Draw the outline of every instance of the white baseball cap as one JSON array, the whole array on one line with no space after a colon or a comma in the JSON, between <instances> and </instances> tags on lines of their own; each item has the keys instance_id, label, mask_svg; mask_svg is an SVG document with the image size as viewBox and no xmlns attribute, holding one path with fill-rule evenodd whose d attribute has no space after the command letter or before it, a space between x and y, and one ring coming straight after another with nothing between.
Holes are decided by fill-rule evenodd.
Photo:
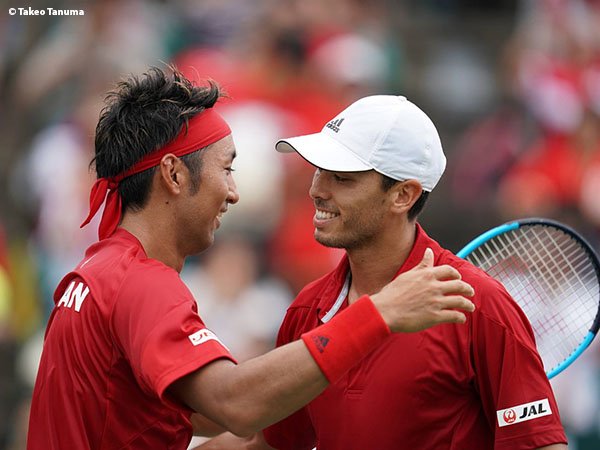
<instances>
[{"instance_id":1,"label":"white baseball cap","mask_svg":"<svg viewBox=\"0 0 600 450\"><path fill-rule=\"evenodd\" d=\"M313 165L325 170L340 172L350 172L374 170L396 180L414 179L420 182L424 190L431 191L436 185L444 172L446 160L438 133L433 123L423 111L403 96L377 95L363 98L352 104L324 126L322 132L279 140L275 145L278 152L291 152L295 151Z\"/></svg>"}]
</instances>

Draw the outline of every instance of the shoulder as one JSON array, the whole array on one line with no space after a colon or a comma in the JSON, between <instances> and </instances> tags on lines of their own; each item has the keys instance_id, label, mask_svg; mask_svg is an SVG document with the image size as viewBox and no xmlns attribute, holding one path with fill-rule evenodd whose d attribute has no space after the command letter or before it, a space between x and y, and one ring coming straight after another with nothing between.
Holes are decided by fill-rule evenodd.
<instances>
[{"instance_id":1,"label":"shoulder","mask_svg":"<svg viewBox=\"0 0 600 450\"><path fill-rule=\"evenodd\" d=\"M473 301L478 308L481 301L490 297L510 297L502 284L485 272L468 261L459 257L450 251L444 248L434 240L428 237L419 226L419 231L427 242L426 245L430 247L434 250L435 258L435 265L448 265L458 270L461 274L461 278L472 286L476 292Z\"/></svg>"},{"instance_id":2,"label":"shoulder","mask_svg":"<svg viewBox=\"0 0 600 450\"><path fill-rule=\"evenodd\" d=\"M447 264L457 269L460 273L463 280L472 285L475 291L475 295L473 299L478 313L490 316L504 315L507 310L512 311L516 311L521 318L524 317L520 308L502 283L468 261L460 258L448 251L444 251L440 256L438 260L438 264Z\"/></svg>"},{"instance_id":3,"label":"shoulder","mask_svg":"<svg viewBox=\"0 0 600 450\"><path fill-rule=\"evenodd\" d=\"M457 256L447 250L443 250L438 257L436 264L440 265L445 264L452 266L459 271L463 280L472 285L475 290L475 300L481 300L482 297L486 298L490 296L509 296L504 287L499 281L495 279L485 272L468 261Z\"/></svg>"},{"instance_id":4,"label":"shoulder","mask_svg":"<svg viewBox=\"0 0 600 450\"><path fill-rule=\"evenodd\" d=\"M169 304L178 303L194 298L181 279L178 272L157 260L147 257L142 247L135 241L123 239L108 239L91 247L82 261L72 274L81 276L89 285L93 295L101 302L121 308L135 308L144 304L144 309L148 309L149 303L160 303Z\"/></svg>"},{"instance_id":5,"label":"shoulder","mask_svg":"<svg viewBox=\"0 0 600 450\"><path fill-rule=\"evenodd\" d=\"M118 284L119 288L162 291L166 289L176 289L184 285L176 271L157 260L148 258L141 247L125 241L107 242L102 241L89 248L84 258L74 272L93 283L104 286Z\"/></svg>"},{"instance_id":6,"label":"shoulder","mask_svg":"<svg viewBox=\"0 0 600 450\"><path fill-rule=\"evenodd\" d=\"M161 298L163 302L170 298L174 300L192 298L194 297L180 277L179 273L173 269L155 260L149 259L132 262L123 280L120 290L120 296L124 296L128 298L134 298L140 296L144 297Z\"/></svg>"},{"instance_id":7,"label":"shoulder","mask_svg":"<svg viewBox=\"0 0 600 450\"><path fill-rule=\"evenodd\" d=\"M439 258L439 264L448 264L456 268L461 274L462 279L473 286L475 293L473 298L476 308L472 315L473 325L478 329L487 328L491 326L510 334L522 341L529 343L533 337L533 333L529 320L516 301L500 282L469 262L460 258L446 250Z\"/></svg>"}]
</instances>

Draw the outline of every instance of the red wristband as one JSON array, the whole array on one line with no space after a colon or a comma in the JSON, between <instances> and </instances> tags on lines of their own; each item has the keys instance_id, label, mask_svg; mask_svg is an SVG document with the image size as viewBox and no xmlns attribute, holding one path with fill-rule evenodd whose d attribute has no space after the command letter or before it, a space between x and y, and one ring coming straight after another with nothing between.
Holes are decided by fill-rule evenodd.
<instances>
[{"instance_id":1,"label":"red wristband","mask_svg":"<svg viewBox=\"0 0 600 450\"><path fill-rule=\"evenodd\" d=\"M333 383L342 377L348 370L359 362L364 357L380 345L391 333L389 328L371 300L368 296L363 296L353 304L337 315L331 321L301 335L301 337L314 359L329 382Z\"/></svg>"}]
</instances>

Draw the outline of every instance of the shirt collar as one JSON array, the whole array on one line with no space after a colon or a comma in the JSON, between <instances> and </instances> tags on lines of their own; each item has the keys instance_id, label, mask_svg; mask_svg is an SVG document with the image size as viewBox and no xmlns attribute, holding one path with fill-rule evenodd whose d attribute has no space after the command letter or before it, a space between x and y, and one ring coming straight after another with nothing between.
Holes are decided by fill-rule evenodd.
<instances>
[{"instance_id":1,"label":"shirt collar","mask_svg":"<svg viewBox=\"0 0 600 450\"><path fill-rule=\"evenodd\" d=\"M330 312L338 299L342 290L349 271L349 263L347 254L345 254L335 270L331 272L322 291L317 298L317 314L320 320ZM400 274L414 268L422 259L426 248L432 248L436 261L442 249L438 243L429 237L425 232L421 226L417 223L415 232L416 236L414 244L407 258L398 270L394 278ZM336 311L332 311L334 315Z\"/></svg>"}]
</instances>

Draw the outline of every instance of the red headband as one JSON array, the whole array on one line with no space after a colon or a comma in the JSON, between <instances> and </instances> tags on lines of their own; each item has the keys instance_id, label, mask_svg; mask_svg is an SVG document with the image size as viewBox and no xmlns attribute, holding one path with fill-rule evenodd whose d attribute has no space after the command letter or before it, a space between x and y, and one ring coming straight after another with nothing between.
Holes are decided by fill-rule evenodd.
<instances>
[{"instance_id":1,"label":"red headband","mask_svg":"<svg viewBox=\"0 0 600 450\"><path fill-rule=\"evenodd\" d=\"M114 177L102 178L97 179L91 190L90 199L90 211L88 217L81 225L82 228L90 222L106 199L106 203L99 228L99 239L101 240L109 236L116 230L121 218L121 198L118 192L118 185L124 179L130 176L144 171L159 164L163 156L170 153L180 157L203 148L220 140L231 133L229 126L221 116L211 108L209 108L196 115L188 121L188 127L184 126L176 138L164 146L146 155L128 170Z\"/></svg>"}]
</instances>

